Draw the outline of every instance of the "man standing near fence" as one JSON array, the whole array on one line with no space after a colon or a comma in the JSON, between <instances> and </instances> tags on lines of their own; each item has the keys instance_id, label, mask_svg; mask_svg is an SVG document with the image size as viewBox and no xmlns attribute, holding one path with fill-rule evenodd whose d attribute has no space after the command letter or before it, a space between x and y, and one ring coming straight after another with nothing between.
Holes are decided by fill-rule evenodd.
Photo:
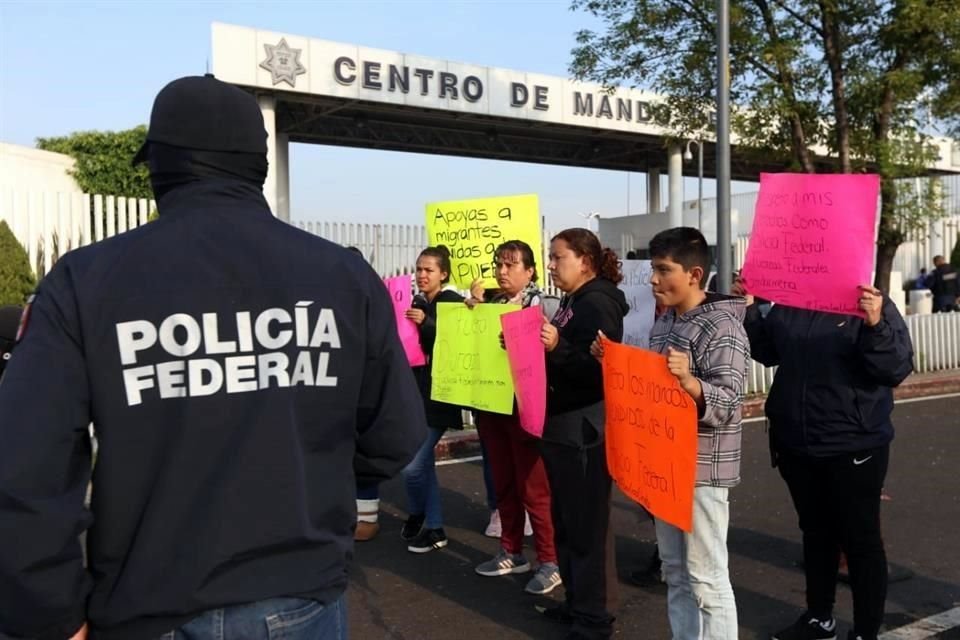
<instances>
[{"instance_id":1,"label":"man standing near fence","mask_svg":"<svg viewBox=\"0 0 960 640\"><path fill-rule=\"evenodd\" d=\"M267 171L266 135L260 110L250 94L209 77L189 77L169 83L156 98L146 143L136 159L148 162L160 216L154 223L65 255L39 286L31 312L0 390L0 441L0 635L37 638L150 638L346 638L344 591L355 523L354 485L387 479L407 465L426 435L422 404L394 325L391 301L377 274L357 255L273 218L261 192ZM92 420L99 441L90 511L83 506L92 464L88 425ZM87 567L77 538L87 528Z\"/></svg>"},{"instance_id":2,"label":"man standing near fence","mask_svg":"<svg viewBox=\"0 0 960 640\"><path fill-rule=\"evenodd\" d=\"M944 259L943 255L936 255L933 260L935 269L928 277L929 287L933 296L933 312L947 312L956 310L960 296L960 282L956 269Z\"/></svg>"}]
</instances>

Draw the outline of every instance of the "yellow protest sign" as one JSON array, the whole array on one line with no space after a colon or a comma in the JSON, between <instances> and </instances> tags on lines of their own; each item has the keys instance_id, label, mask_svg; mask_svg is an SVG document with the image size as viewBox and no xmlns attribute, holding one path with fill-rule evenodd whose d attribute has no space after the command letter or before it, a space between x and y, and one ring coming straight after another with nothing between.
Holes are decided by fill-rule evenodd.
<instances>
[{"instance_id":1,"label":"yellow protest sign","mask_svg":"<svg viewBox=\"0 0 960 640\"><path fill-rule=\"evenodd\" d=\"M438 303L437 308L437 335L432 357L432 380L431 399L438 401L503 414L511 414L513 410L514 390L507 353L500 345L499 335L501 331L500 315L520 309L519 305L495 304L479 304L472 310L462 303Z\"/></svg>"},{"instance_id":2,"label":"yellow protest sign","mask_svg":"<svg viewBox=\"0 0 960 640\"><path fill-rule=\"evenodd\" d=\"M499 244L509 240L521 240L530 245L533 250L539 272L545 271L542 261L542 247L538 198L532 194L430 203L426 205L426 227L429 246L444 245L450 249L452 266L451 281L459 288L468 289L473 280L482 277L487 288L496 288L493 269L494 251Z\"/></svg>"}]
</instances>

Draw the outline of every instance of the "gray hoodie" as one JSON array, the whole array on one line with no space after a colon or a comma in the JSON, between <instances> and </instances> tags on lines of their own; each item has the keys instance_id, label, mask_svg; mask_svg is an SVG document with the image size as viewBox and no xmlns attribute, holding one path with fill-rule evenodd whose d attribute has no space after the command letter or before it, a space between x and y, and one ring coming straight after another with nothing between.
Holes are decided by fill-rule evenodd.
<instances>
[{"instance_id":1,"label":"gray hoodie","mask_svg":"<svg viewBox=\"0 0 960 640\"><path fill-rule=\"evenodd\" d=\"M709 293L703 303L679 316L671 308L657 319L651 332L650 349L666 355L668 346L691 354L691 373L701 381L705 407L698 424L698 447L696 484L702 486L731 487L737 485L740 479L742 404L749 344L743 324L746 301L742 298Z\"/></svg>"}]
</instances>

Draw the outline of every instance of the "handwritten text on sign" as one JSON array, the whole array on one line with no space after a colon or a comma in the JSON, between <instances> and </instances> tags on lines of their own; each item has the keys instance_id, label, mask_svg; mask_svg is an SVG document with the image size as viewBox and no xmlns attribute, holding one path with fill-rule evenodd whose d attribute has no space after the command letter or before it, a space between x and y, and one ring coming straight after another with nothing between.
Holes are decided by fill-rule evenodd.
<instances>
[{"instance_id":1,"label":"handwritten text on sign","mask_svg":"<svg viewBox=\"0 0 960 640\"><path fill-rule=\"evenodd\" d=\"M501 331L500 315L517 310L519 305L491 304L479 304L472 310L462 303L438 303L437 308L437 336L433 352L431 398L437 401L510 415L513 411L514 387L507 355L500 345L499 335Z\"/></svg>"},{"instance_id":2,"label":"handwritten text on sign","mask_svg":"<svg viewBox=\"0 0 960 640\"><path fill-rule=\"evenodd\" d=\"M681 389L675 377L669 373L664 355L605 340L603 363L604 393L606 405L606 452L610 473L622 491L657 517L689 532L691 528L693 493L696 475L697 441L697 408L691 397Z\"/></svg>"},{"instance_id":3,"label":"handwritten text on sign","mask_svg":"<svg viewBox=\"0 0 960 640\"><path fill-rule=\"evenodd\" d=\"M649 336L654 323L656 302L650 282L652 274L652 263L648 260L623 260L622 265L623 279L618 286L624 293L630 310L624 319L624 326L623 343L644 348L649 347Z\"/></svg>"},{"instance_id":4,"label":"handwritten text on sign","mask_svg":"<svg viewBox=\"0 0 960 640\"><path fill-rule=\"evenodd\" d=\"M537 306L523 310L501 315L500 319L507 353L515 388L521 427L533 436L542 437L546 411L546 367L544 346L539 338L544 321L543 310Z\"/></svg>"},{"instance_id":5,"label":"handwritten text on sign","mask_svg":"<svg viewBox=\"0 0 960 640\"><path fill-rule=\"evenodd\" d=\"M742 272L748 291L756 296L794 307L853 315L864 315L857 309L858 285L869 283L872 272L879 178L875 175L781 174L761 174L761 184L750 241Z\"/></svg>"},{"instance_id":6,"label":"handwritten text on sign","mask_svg":"<svg viewBox=\"0 0 960 640\"><path fill-rule=\"evenodd\" d=\"M507 240L521 240L530 245L537 260L542 254L538 199L536 195L517 195L500 197L431 203L426 205L426 227L430 246L445 245L450 249L452 270L451 279L456 286L466 290L476 278L484 278L486 288L497 288L493 266L495 248Z\"/></svg>"},{"instance_id":7,"label":"handwritten text on sign","mask_svg":"<svg viewBox=\"0 0 960 640\"><path fill-rule=\"evenodd\" d=\"M420 345L418 329L414 323L405 317L405 311L411 308L412 295L411 274L388 278L384 280L393 301L394 313L399 335L405 351L410 366L422 366L426 364L425 356Z\"/></svg>"}]
</instances>

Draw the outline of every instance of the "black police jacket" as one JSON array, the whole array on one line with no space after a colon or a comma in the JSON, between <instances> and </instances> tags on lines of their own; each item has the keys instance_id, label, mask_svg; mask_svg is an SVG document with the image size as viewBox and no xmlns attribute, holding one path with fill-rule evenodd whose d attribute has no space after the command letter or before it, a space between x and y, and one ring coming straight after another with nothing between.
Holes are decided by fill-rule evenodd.
<instances>
[{"instance_id":1,"label":"black police jacket","mask_svg":"<svg viewBox=\"0 0 960 640\"><path fill-rule=\"evenodd\" d=\"M764 408L769 421L771 446L774 451L816 456L831 456L882 446L892 440L894 433L891 417L894 389L913 371L913 348L906 325L892 301L884 297L881 322L873 328L866 326L862 318L774 305L764 319L756 303L748 308L745 323L753 358L768 366L779 366Z\"/></svg>"},{"instance_id":2,"label":"black police jacket","mask_svg":"<svg viewBox=\"0 0 960 640\"><path fill-rule=\"evenodd\" d=\"M140 228L66 254L39 286L26 329L0 388L0 635L63 639L89 620L92 638L155 638L209 609L286 595L331 602L345 591L355 523L355 482L370 484L393 476L409 462L426 435L423 405L397 334L391 302L379 276L357 255L273 218L259 191L231 181L207 180L176 189L161 202L161 218ZM92 463L88 427L92 421L99 444L89 512L83 505ZM78 537L88 527L86 568Z\"/></svg>"}]
</instances>

